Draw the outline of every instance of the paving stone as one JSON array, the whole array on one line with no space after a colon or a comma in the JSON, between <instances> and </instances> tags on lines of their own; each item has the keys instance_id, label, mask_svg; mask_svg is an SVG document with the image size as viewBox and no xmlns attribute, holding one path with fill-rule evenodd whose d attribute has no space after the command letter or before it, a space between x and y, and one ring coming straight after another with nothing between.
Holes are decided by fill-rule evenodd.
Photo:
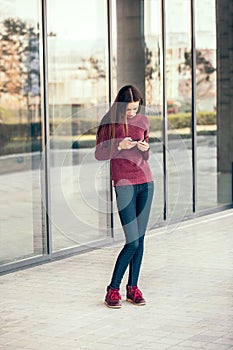
<instances>
[{"instance_id":1,"label":"paving stone","mask_svg":"<svg viewBox=\"0 0 233 350\"><path fill-rule=\"evenodd\" d=\"M123 299L121 310L113 310L106 307L103 302L115 259L121 248L121 243L76 256L8 274L0 277L0 350L39 350L43 348L49 350L125 350L131 348L135 349L172 350L228 350L233 349L233 268L233 246L232 241L233 209L181 223L174 228L170 227L153 230L146 238L145 251L139 285L148 301L145 307L137 307L125 301L125 286L127 282L127 276L123 278L121 291Z\"/></svg>"}]
</instances>

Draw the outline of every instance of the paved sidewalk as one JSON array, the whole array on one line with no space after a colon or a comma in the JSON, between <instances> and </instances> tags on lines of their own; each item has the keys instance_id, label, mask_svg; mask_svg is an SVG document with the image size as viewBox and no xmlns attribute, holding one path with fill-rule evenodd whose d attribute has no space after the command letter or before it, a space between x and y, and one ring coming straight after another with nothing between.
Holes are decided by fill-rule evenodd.
<instances>
[{"instance_id":1,"label":"paved sidewalk","mask_svg":"<svg viewBox=\"0 0 233 350\"><path fill-rule=\"evenodd\" d=\"M105 350L148 349L161 350L165 349L182 350L204 349L209 350L229 350L233 348L233 209L182 223L177 226L155 230L147 236L140 281L140 286L147 300L147 306L138 307L124 301L126 277L122 284L123 306L120 310L109 309L103 303L106 285L109 281L115 259L120 249L119 245L100 249L73 257L13 273L0 277L0 349L9 350L42 350Z\"/></svg>"}]
</instances>

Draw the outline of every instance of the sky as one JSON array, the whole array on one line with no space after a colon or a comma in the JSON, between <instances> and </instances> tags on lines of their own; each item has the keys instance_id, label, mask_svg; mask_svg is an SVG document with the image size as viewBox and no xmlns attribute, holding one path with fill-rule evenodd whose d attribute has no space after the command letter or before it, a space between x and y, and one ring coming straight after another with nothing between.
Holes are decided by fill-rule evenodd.
<instances>
[{"instance_id":1,"label":"sky","mask_svg":"<svg viewBox=\"0 0 233 350\"><path fill-rule=\"evenodd\" d=\"M216 49L215 20L215 0L195 0L196 20L195 18L196 36L196 43L198 47L209 49ZM183 34L183 38L186 34L186 41L190 43L191 19L190 12L191 0L165 0L166 26L166 30L167 34ZM158 35L161 31L161 0L144 0L145 6L145 14L146 18L145 27L145 33L148 34ZM177 39L179 42L179 38L177 35Z\"/></svg>"},{"instance_id":2,"label":"sky","mask_svg":"<svg viewBox=\"0 0 233 350\"><path fill-rule=\"evenodd\" d=\"M107 32L106 27L106 0L47 0L48 12L48 32L54 32L58 38L62 39L66 38L79 40L80 37L82 41L98 38L104 38ZM197 38L201 46L208 48L215 48L215 0L195 0L195 7L198 14L196 18L196 29L198 33ZM166 0L166 21L167 33L190 33L190 0ZM39 17L39 0L0 0L0 17L7 16L17 17L36 22ZM157 35L161 30L160 15L161 13L160 0L144 0L145 6L145 12L148 20L145 31L150 31L151 34Z\"/></svg>"},{"instance_id":3,"label":"sky","mask_svg":"<svg viewBox=\"0 0 233 350\"><path fill-rule=\"evenodd\" d=\"M48 32L55 32L59 38L68 37L71 39L75 36L77 39L79 32L81 35L83 40L102 36L105 31L105 22L106 0L90 0L86 1L72 0L47 0L48 16ZM1 18L5 15L19 18L30 21L34 18L39 18L39 0L0 0L0 8Z\"/></svg>"}]
</instances>

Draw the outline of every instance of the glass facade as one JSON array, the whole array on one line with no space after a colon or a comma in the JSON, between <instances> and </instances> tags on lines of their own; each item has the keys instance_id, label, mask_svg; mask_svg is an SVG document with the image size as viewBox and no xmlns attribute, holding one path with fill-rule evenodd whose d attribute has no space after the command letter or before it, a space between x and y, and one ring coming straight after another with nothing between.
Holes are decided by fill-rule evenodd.
<instances>
[{"instance_id":1,"label":"glass facade","mask_svg":"<svg viewBox=\"0 0 233 350\"><path fill-rule=\"evenodd\" d=\"M175 1L167 0L165 3L166 10L165 25L166 30L164 34L166 42L166 76L167 98L167 114L168 122L167 126L168 146L167 168L168 178L168 201L167 216L171 220L184 217L192 212L192 145L191 114L192 98L191 69L186 64L185 60L188 55L189 59L191 55L191 22L190 1L186 0ZM176 124L177 119L186 120L186 124L179 129Z\"/></svg>"},{"instance_id":2,"label":"glass facade","mask_svg":"<svg viewBox=\"0 0 233 350\"><path fill-rule=\"evenodd\" d=\"M217 67L216 54L216 44L217 40L216 35L216 11L215 2L211 1L202 2L198 0L196 3L196 11L202 15L196 17L196 99L197 121L197 212L218 206L217 193L217 149L216 130L217 88L216 71ZM204 12L207 14L205 17Z\"/></svg>"},{"instance_id":3,"label":"glass facade","mask_svg":"<svg viewBox=\"0 0 233 350\"><path fill-rule=\"evenodd\" d=\"M108 98L108 32L106 31L107 17L106 3L102 0L92 0L85 2L77 2L73 11L73 1L66 3L51 0L47 2L48 7L47 11L48 49L48 92L49 118L51 130L49 159L50 169L51 211L50 215L51 221L52 249L56 251L79 245L89 245L94 241L105 238L106 234L104 229L107 225L107 218L101 215L101 226L96 225L99 221L98 198L100 194L96 195L95 182L101 182L101 178L107 178L107 168L98 169L94 157L95 127L106 109Z\"/></svg>"},{"instance_id":4,"label":"glass facade","mask_svg":"<svg viewBox=\"0 0 233 350\"><path fill-rule=\"evenodd\" d=\"M42 139L42 128L40 78L40 35L38 26L39 18L38 1L23 0L21 3L9 2L0 2L0 25L1 29L0 33L0 126L1 130L0 153L0 176L1 200L0 256L1 264L6 264L10 262L36 256L41 256L45 253L47 244L41 196L40 177L44 175L40 170Z\"/></svg>"},{"instance_id":5,"label":"glass facade","mask_svg":"<svg viewBox=\"0 0 233 350\"><path fill-rule=\"evenodd\" d=\"M0 189L1 193L0 250L0 272L10 271L15 268L90 249L123 238L110 178L109 162L96 162L94 155L96 129L100 120L111 104L119 88L126 84L136 84L144 96L143 112L150 119L150 164L155 180L155 194L150 218L149 229L224 208L232 205L232 130L231 99L222 93L226 79L221 67L225 59L223 22L216 20L223 13L218 11L218 2L211 0L137 0L133 2L129 0L101 0L73 1L38 0L6 1L0 0Z\"/></svg>"}]
</instances>

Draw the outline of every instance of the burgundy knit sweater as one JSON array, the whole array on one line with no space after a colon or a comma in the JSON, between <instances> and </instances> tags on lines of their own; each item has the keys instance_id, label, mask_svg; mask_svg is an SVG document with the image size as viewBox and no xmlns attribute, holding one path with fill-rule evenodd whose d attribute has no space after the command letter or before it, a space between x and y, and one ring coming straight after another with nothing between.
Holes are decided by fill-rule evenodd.
<instances>
[{"instance_id":1,"label":"burgundy knit sweater","mask_svg":"<svg viewBox=\"0 0 233 350\"><path fill-rule=\"evenodd\" d=\"M128 150L123 150L119 151L118 148L119 143L127 136L133 139L139 139L148 142L149 132L149 122L147 117L137 113L134 117L127 119L128 123L128 135L125 135L123 124L120 123L116 124L115 131L115 138L113 142L112 151L111 151L108 128L105 129L105 132L100 132L97 139L95 153L96 160L111 160L111 174L114 186L120 186L133 184L140 184L153 181L153 177L148 163L149 155L149 151L141 152L136 146Z\"/></svg>"}]
</instances>

